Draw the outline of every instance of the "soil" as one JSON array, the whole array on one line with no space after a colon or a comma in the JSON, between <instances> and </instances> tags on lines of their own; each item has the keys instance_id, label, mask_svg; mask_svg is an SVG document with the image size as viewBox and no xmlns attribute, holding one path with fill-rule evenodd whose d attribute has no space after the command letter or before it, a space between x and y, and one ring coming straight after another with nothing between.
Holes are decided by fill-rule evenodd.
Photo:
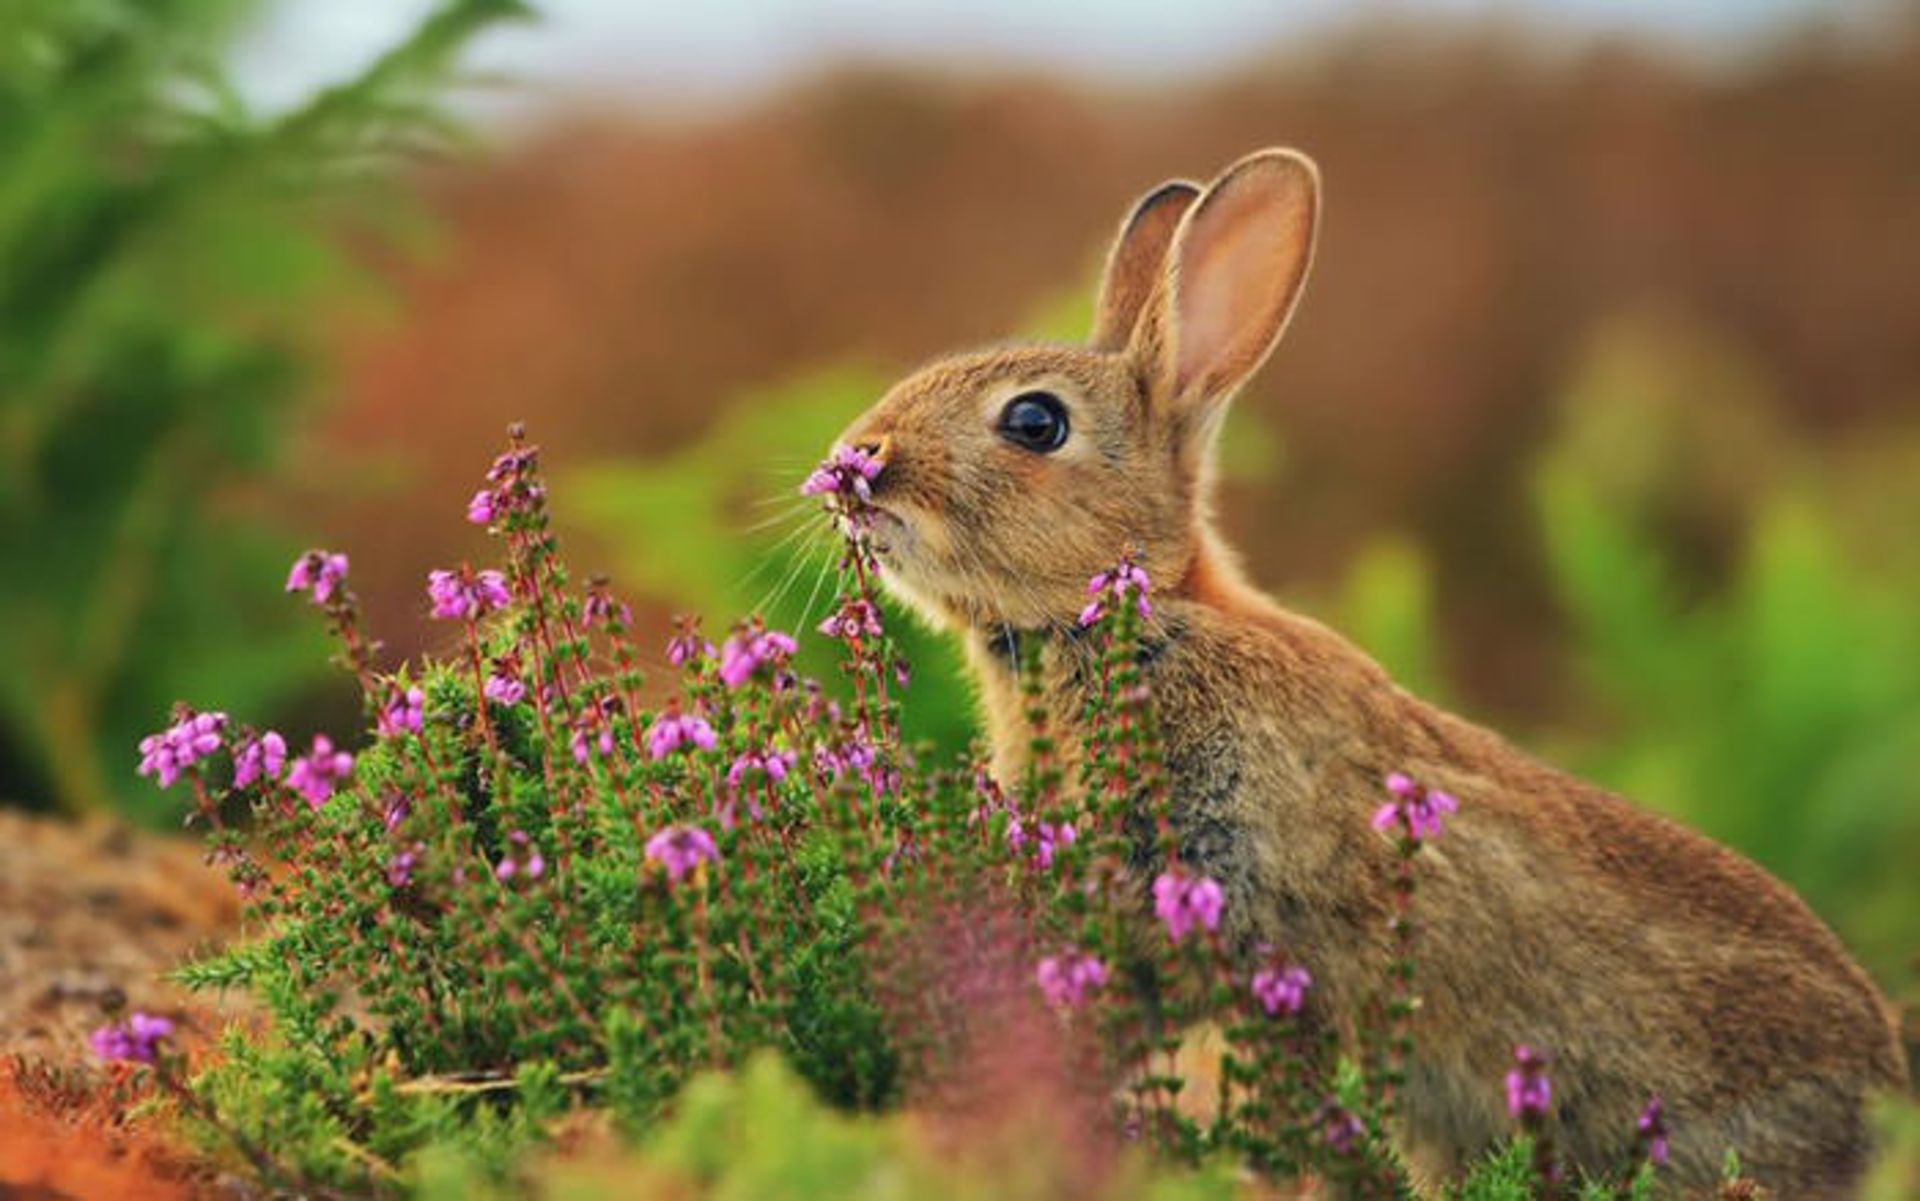
<instances>
[{"instance_id":1,"label":"soil","mask_svg":"<svg viewBox=\"0 0 1920 1201\"><path fill-rule=\"evenodd\" d=\"M89 1060L88 1033L103 1022L105 1009L115 1003L174 1018L186 1033L209 1034L217 999L189 996L163 979L164 972L235 931L240 909L232 885L204 861L200 845L187 839L161 836L106 822L73 824L0 809L0 1055L73 1064Z\"/></svg>"}]
</instances>

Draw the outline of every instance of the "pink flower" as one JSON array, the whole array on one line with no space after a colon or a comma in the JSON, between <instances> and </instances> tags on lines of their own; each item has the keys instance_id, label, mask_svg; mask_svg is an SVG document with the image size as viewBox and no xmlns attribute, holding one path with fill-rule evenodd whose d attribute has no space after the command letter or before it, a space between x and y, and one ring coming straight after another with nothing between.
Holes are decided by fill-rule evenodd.
<instances>
[{"instance_id":1,"label":"pink flower","mask_svg":"<svg viewBox=\"0 0 1920 1201\"><path fill-rule=\"evenodd\" d=\"M285 587L287 593L308 592L314 604L324 606L341 591L350 566L347 556L340 553L317 550L309 550L297 559L290 570Z\"/></svg>"},{"instance_id":2,"label":"pink flower","mask_svg":"<svg viewBox=\"0 0 1920 1201\"><path fill-rule=\"evenodd\" d=\"M1517 1066L1506 1075L1507 1106L1511 1115L1524 1123L1533 1124L1545 1119L1551 1111L1551 1083L1546 1070L1548 1059L1546 1054L1522 1043L1515 1048L1514 1055Z\"/></svg>"},{"instance_id":3,"label":"pink flower","mask_svg":"<svg viewBox=\"0 0 1920 1201\"><path fill-rule=\"evenodd\" d=\"M423 727L424 718L425 692L417 685L396 693L377 717L376 732L379 737L393 737L406 732L419 733Z\"/></svg>"},{"instance_id":4,"label":"pink flower","mask_svg":"<svg viewBox=\"0 0 1920 1201\"><path fill-rule=\"evenodd\" d=\"M1073 845L1077 838L1077 830L1071 822L1052 823L1034 822L1030 831L1026 822L1016 814L1009 821L1006 835L1009 846L1016 851L1023 850L1030 842L1034 848L1032 858L1035 867L1042 871L1050 869L1058 849Z\"/></svg>"},{"instance_id":5,"label":"pink flower","mask_svg":"<svg viewBox=\"0 0 1920 1201\"><path fill-rule=\"evenodd\" d=\"M414 845L392 856L387 865L386 876L391 887L398 888L404 887L412 883L414 870L424 856L424 848L422 844Z\"/></svg>"},{"instance_id":6,"label":"pink flower","mask_svg":"<svg viewBox=\"0 0 1920 1201\"><path fill-rule=\"evenodd\" d=\"M612 755L615 748L615 738L611 728L603 726L598 729L597 733L586 726L575 728L571 742L571 753L577 763L585 765L596 749L602 758Z\"/></svg>"},{"instance_id":7,"label":"pink flower","mask_svg":"<svg viewBox=\"0 0 1920 1201\"><path fill-rule=\"evenodd\" d=\"M632 624L631 608L625 603L615 600L609 591L604 580L596 579L589 587L584 607L584 616L589 623L610 627L626 627Z\"/></svg>"},{"instance_id":8,"label":"pink flower","mask_svg":"<svg viewBox=\"0 0 1920 1201\"><path fill-rule=\"evenodd\" d=\"M486 475L489 486L476 493L470 501L467 510L468 521L480 525L492 525L513 513L532 510L544 499L545 489L533 478L538 448L517 444L496 458Z\"/></svg>"},{"instance_id":9,"label":"pink flower","mask_svg":"<svg viewBox=\"0 0 1920 1201\"><path fill-rule=\"evenodd\" d=\"M91 1047L97 1056L108 1063L118 1061L154 1063L160 1042L173 1034L175 1027L170 1019L135 1011L123 1022L98 1028L90 1036Z\"/></svg>"},{"instance_id":10,"label":"pink flower","mask_svg":"<svg viewBox=\"0 0 1920 1201\"><path fill-rule=\"evenodd\" d=\"M294 759L287 770L286 785L302 795L312 809L320 809L334 792L336 784L351 772L354 757L343 751L337 751L326 734L316 734L307 755Z\"/></svg>"},{"instance_id":11,"label":"pink flower","mask_svg":"<svg viewBox=\"0 0 1920 1201\"><path fill-rule=\"evenodd\" d=\"M789 635L778 631L749 629L741 631L730 637L721 649L720 678L729 689L741 687L765 666L780 667L797 651L797 642Z\"/></svg>"},{"instance_id":12,"label":"pink flower","mask_svg":"<svg viewBox=\"0 0 1920 1201\"><path fill-rule=\"evenodd\" d=\"M496 457L486 474L487 481L496 484L514 483L537 463L538 448L529 446L515 446Z\"/></svg>"},{"instance_id":13,"label":"pink flower","mask_svg":"<svg viewBox=\"0 0 1920 1201\"><path fill-rule=\"evenodd\" d=\"M727 781L730 787L737 790L749 773L762 774L775 784L784 781L797 760L792 751L750 750L739 755L730 766L727 773Z\"/></svg>"},{"instance_id":14,"label":"pink flower","mask_svg":"<svg viewBox=\"0 0 1920 1201\"><path fill-rule=\"evenodd\" d=\"M138 746L142 757L136 773L142 776L154 776L161 788L169 788L195 763L217 752L223 745L222 733L228 722L227 714L220 712L188 713L166 730L142 739Z\"/></svg>"},{"instance_id":15,"label":"pink flower","mask_svg":"<svg viewBox=\"0 0 1920 1201\"><path fill-rule=\"evenodd\" d=\"M1403 827L1405 838L1414 843L1432 840L1443 832L1444 818L1459 810L1458 800L1449 794L1438 790L1424 788L1402 773L1394 772L1387 776L1385 785L1392 798L1377 810L1372 820L1375 829L1386 832L1397 825Z\"/></svg>"},{"instance_id":16,"label":"pink flower","mask_svg":"<svg viewBox=\"0 0 1920 1201\"><path fill-rule=\"evenodd\" d=\"M863 598L852 597L818 626L818 631L828 637L852 642L863 637L879 638L884 632L877 607Z\"/></svg>"},{"instance_id":17,"label":"pink flower","mask_svg":"<svg viewBox=\"0 0 1920 1201\"><path fill-rule=\"evenodd\" d=\"M285 763L287 750L283 737L275 731L268 731L245 743L235 755L233 785L234 789L245 789L261 778L269 781L278 780Z\"/></svg>"},{"instance_id":18,"label":"pink flower","mask_svg":"<svg viewBox=\"0 0 1920 1201\"><path fill-rule=\"evenodd\" d=\"M1077 624L1083 628L1092 626L1106 616L1108 602L1124 603L1132 597L1138 615L1143 619L1151 616L1152 608L1148 596L1151 586L1150 577L1128 556L1113 568L1096 574L1088 581L1087 592L1091 598L1077 618Z\"/></svg>"},{"instance_id":19,"label":"pink flower","mask_svg":"<svg viewBox=\"0 0 1920 1201\"><path fill-rule=\"evenodd\" d=\"M858 447L837 446L800 487L800 494L856 499L861 503L871 502L871 481L880 474L885 465Z\"/></svg>"},{"instance_id":20,"label":"pink flower","mask_svg":"<svg viewBox=\"0 0 1920 1201\"><path fill-rule=\"evenodd\" d=\"M702 718L670 710L656 718L647 735L649 755L656 760L663 759L687 745L702 750L712 750L718 741L708 722Z\"/></svg>"},{"instance_id":21,"label":"pink flower","mask_svg":"<svg viewBox=\"0 0 1920 1201\"><path fill-rule=\"evenodd\" d=\"M428 592L432 604L431 615L438 619L474 620L496 610L504 608L512 603L512 596L503 573L491 569L475 572L467 567L457 572L443 569L432 570L429 577Z\"/></svg>"},{"instance_id":22,"label":"pink flower","mask_svg":"<svg viewBox=\"0 0 1920 1201\"><path fill-rule=\"evenodd\" d=\"M677 668L714 656L715 650L714 645L698 634L698 618L676 617L675 622L676 632L667 645L666 653L669 663Z\"/></svg>"},{"instance_id":23,"label":"pink flower","mask_svg":"<svg viewBox=\"0 0 1920 1201\"><path fill-rule=\"evenodd\" d=\"M664 867L672 883L678 884L703 862L718 863L719 855L717 845L707 832L696 826L672 826L659 831L648 840L645 847L645 858Z\"/></svg>"},{"instance_id":24,"label":"pink flower","mask_svg":"<svg viewBox=\"0 0 1920 1201\"><path fill-rule=\"evenodd\" d=\"M1329 1149L1339 1156L1350 1156L1356 1151L1365 1133L1365 1127L1359 1117L1329 1098L1315 1114L1315 1120L1321 1127L1322 1136Z\"/></svg>"},{"instance_id":25,"label":"pink flower","mask_svg":"<svg viewBox=\"0 0 1920 1201\"><path fill-rule=\"evenodd\" d=\"M1312 977L1303 966L1292 965L1282 967L1270 966L1255 972L1251 982L1251 991L1269 1016L1296 1016L1304 1006L1306 994L1312 983Z\"/></svg>"},{"instance_id":26,"label":"pink flower","mask_svg":"<svg viewBox=\"0 0 1920 1201\"><path fill-rule=\"evenodd\" d=\"M527 690L525 684L516 676L503 670L501 666L496 664L484 683L484 694L487 699L500 705L510 707L517 704L525 697Z\"/></svg>"},{"instance_id":27,"label":"pink flower","mask_svg":"<svg viewBox=\"0 0 1920 1201\"><path fill-rule=\"evenodd\" d=\"M1155 913L1165 925L1172 940L1178 944L1197 926L1209 931L1217 930L1224 904L1224 892L1218 881L1202 876L1189 876L1177 869L1162 874L1154 881Z\"/></svg>"},{"instance_id":28,"label":"pink flower","mask_svg":"<svg viewBox=\"0 0 1920 1201\"><path fill-rule=\"evenodd\" d=\"M1651 1096L1636 1121L1636 1132L1644 1148L1647 1161L1657 1166L1666 1167L1670 1157L1669 1133L1664 1116L1664 1102L1658 1094Z\"/></svg>"},{"instance_id":29,"label":"pink flower","mask_svg":"<svg viewBox=\"0 0 1920 1201\"><path fill-rule=\"evenodd\" d=\"M538 849L532 846L530 836L523 830L514 830L507 835L511 850L497 865L495 871L496 878L503 882L510 880L517 874L528 880L537 880L544 875L545 861Z\"/></svg>"},{"instance_id":30,"label":"pink flower","mask_svg":"<svg viewBox=\"0 0 1920 1201\"><path fill-rule=\"evenodd\" d=\"M1079 1007L1094 992L1104 986L1108 978L1108 970L1099 958L1071 949L1061 955L1041 959L1036 970L1036 981L1049 1005L1062 1009Z\"/></svg>"}]
</instances>

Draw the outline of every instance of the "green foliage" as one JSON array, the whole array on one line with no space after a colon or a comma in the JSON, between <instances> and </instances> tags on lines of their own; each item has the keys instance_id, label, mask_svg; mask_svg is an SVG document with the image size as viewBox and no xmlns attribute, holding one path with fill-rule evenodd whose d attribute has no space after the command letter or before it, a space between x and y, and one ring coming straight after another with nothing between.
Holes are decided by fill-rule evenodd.
<instances>
[{"instance_id":1,"label":"green foliage","mask_svg":"<svg viewBox=\"0 0 1920 1201\"><path fill-rule=\"evenodd\" d=\"M689 1084L674 1114L636 1153L597 1163L559 1163L546 1172L538 1194L549 1201L613 1201L617 1198L722 1201L919 1198L929 1201L1038 1200L1066 1195L1098 1197L1113 1201L1227 1201L1242 1194L1229 1170L1149 1172L1142 1156L1129 1156L1109 1167L1090 1188L1074 1178L1070 1148L1026 1136L1009 1140L1006 1155L984 1155L980 1147L937 1148L924 1126L906 1117L848 1115L822 1106L776 1056L758 1056L734 1076L703 1075Z\"/></svg>"},{"instance_id":2,"label":"green foliage","mask_svg":"<svg viewBox=\"0 0 1920 1201\"><path fill-rule=\"evenodd\" d=\"M1884 1099L1876 1115L1876 1143L1880 1157L1861 1190L1862 1201L1905 1201L1920 1194L1920 1103L1911 1097Z\"/></svg>"},{"instance_id":3,"label":"green foliage","mask_svg":"<svg viewBox=\"0 0 1920 1201\"><path fill-rule=\"evenodd\" d=\"M1448 693L1438 652L1431 571L1416 547L1401 538L1381 537L1366 546L1349 569L1335 612L1341 616L1340 628L1386 668L1402 687L1436 703L1445 704Z\"/></svg>"},{"instance_id":4,"label":"green foliage","mask_svg":"<svg viewBox=\"0 0 1920 1201\"><path fill-rule=\"evenodd\" d=\"M288 557L281 538L235 515L236 487L270 470L293 404L306 393L315 357L316 302L361 277L332 228L394 211L368 194L386 163L445 134L433 103L456 52L481 26L521 10L513 0L448 0L370 68L284 115L254 115L229 88L220 60L252 5L228 0L28 0L5 5L0 50L0 385L0 562L0 709L0 744L27 774L4 785L79 810L132 800L127 749L180 687L217 704L256 709L312 677L317 648L242 580L259 580Z\"/></svg>"},{"instance_id":5,"label":"green foliage","mask_svg":"<svg viewBox=\"0 0 1920 1201\"><path fill-rule=\"evenodd\" d=\"M1919 932L1920 878L1910 871L1911 848L1920 844L1920 596L1920 576L1903 576L1856 554L1835 502L1836 488L1819 461L1773 467L1771 488L1706 474L1692 489L1669 473L1748 444L1751 469L1785 455L1754 434L1748 405L1712 419L1712 378L1737 372L1696 363L1707 351L1630 329L1605 340L1570 394L1563 437L1537 471L1536 496L1552 578L1574 626L1575 665L1599 731L1558 740L1580 770L1751 854L1797 887L1886 979L1894 979ZM1715 578L1704 578L1698 559L1660 537L1688 506L1718 511L1737 533L1738 556ZM1629 422L1638 448L1632 456L1615 451ZM1621 464L1635 458L1668 465L1643 472Z\"/></svg>"},{"instance_id":6,"label":"green foliage","mask_svg":"<svg viewBox=\"0 0 1920 1201\"><path fill-rule=\"evenodd\" d=\"M1878 523L1916 489L1883 453L1863 486L1857 448L1804 449L1760 423L1756 381L1734 353L1682 325L1629 322L1603 330L1563 396L1559 432L1535 467L1532 494L1545 564L1569 625L1572 694L1557 717L1527 732L1549 757L1748 853L1799 890L1886 982L1898 983L1920 932L1920 877L1909 869L1920 835L1920 581L1909 547L1890 545ZM1416 692L1442 700L1452 692L1440 668L1430 569L1415 549L1385 537L1359 556L1332 611L1342 627ZM1704 557L1701 545L1734 546L1726 562Z\"/></svg>"}]
</instances>

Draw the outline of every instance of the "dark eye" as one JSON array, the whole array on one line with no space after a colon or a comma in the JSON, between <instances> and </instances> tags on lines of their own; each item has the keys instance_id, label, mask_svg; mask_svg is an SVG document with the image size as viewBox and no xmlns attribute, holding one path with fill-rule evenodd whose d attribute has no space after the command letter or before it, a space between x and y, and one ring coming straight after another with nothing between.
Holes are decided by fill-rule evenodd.
<instances>
[{"instance_id":1,"label":"dark eye","mask_svg":"<svg viewBox=\"0 0 1920 1201\"><path fill-rule=\"evenodd\" d=\"M1049 453L1059 449L1066 441L1069 432L1066 408L1057 396L1043 391L1030 391L1016 396L1005 405L999 418L998 431L1003 438L1017 446L1036 453Z\"/></svg>"}]
</instances>

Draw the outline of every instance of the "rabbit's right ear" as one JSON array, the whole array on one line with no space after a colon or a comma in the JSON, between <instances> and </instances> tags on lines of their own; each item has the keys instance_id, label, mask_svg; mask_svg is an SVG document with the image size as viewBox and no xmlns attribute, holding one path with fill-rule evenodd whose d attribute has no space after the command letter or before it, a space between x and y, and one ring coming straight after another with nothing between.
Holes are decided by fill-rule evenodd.
<instances>
[{"instance_id":1,"label":"rabbit's right ear","mask_svg":"<svg viewBox=\"0 0 1920 1201\"><path fill-rule=\"evenodd\" d=\"M1310 159L1294 150L1272 149L1251 154L1223 172L1188 211L1167 254L1166 275L1136 333L1133 347L1152 379L1155 404L1177 431L1211 432L1233 393L1263 362L1284 329L1302 289L1312 260L1319 209L1319 174Z\"/></svg>"},{"instance_id":2,"label":"rabbit's right ear","mask_svg":"<svg viewBox=\"0 0 1920 1201\"><path fill-rule=\"evenodd\" d=\"M1110 251L1097 298L1094 322L1088 345L1097 350L1118 351L1129 345L1135 327L1154 290L1162 280L1167 253L1183 216L1201 194L1199 187L1183 180L1168 181L1141 199L1123 222Z\"/></svg>"}]
</instances>

